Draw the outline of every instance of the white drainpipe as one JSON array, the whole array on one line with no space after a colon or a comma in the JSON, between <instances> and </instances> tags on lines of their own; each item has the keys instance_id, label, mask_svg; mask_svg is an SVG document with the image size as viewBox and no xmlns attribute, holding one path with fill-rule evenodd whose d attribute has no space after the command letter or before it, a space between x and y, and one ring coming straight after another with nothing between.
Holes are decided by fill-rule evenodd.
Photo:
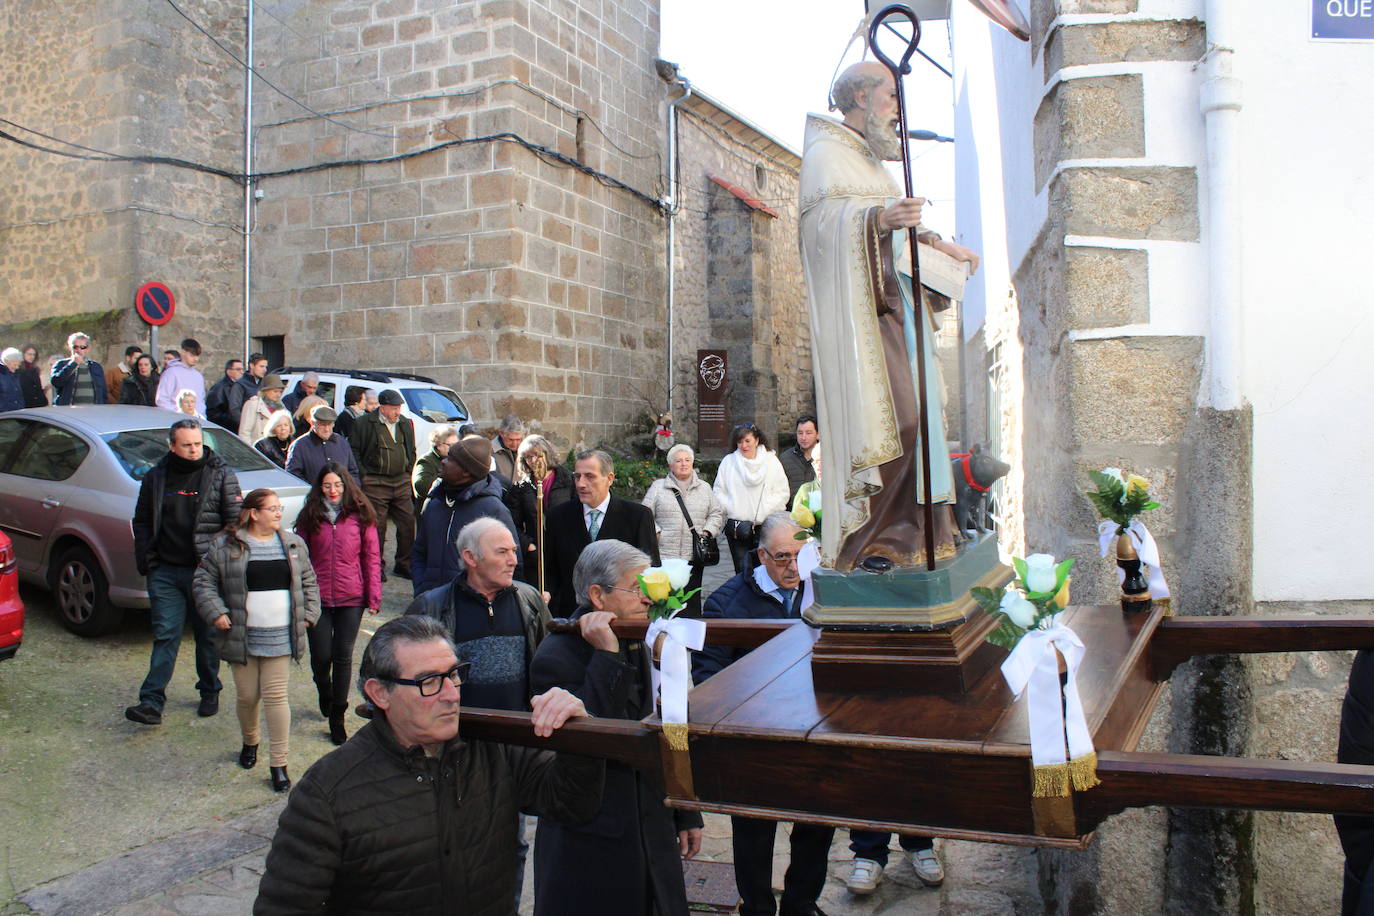
<instances>
[{"instance_id":1,"label":"white drainpipe","mask_svg":"<svg viewBox=\"0 0 1374 916\"><path fill-rule=\"evenodd\" d=\"M684 90L682 95L670 103L668 110L667 141L667 191L663 202L667 215L666 260L666 301L667 323L666 352L666 402L663 409L673 412L674 354L675 273L675 219L678 202L677 189L678 158L677 143L677 107L692 94L690 82L679 74L677 78Z\"/></svg>"},{"instance_id":2,"label":"white drainpipe","mask_svg":"<svg viewBox=\"0 0 1374 916\"><path fill-rule=\"evenodd\" d=\"M254 183L249 178L244 185L243 218L243 358L246 362L251 352L251 232L254 198ZM253 152L252 113L254 44L253 35L253 0L247 0L246 28L244 150L244 175L252 174Z\"/></svg>"},{"instance_id":3,"label":"white drainpipe","mask_svg":"<svg viewBox=\"0 0 1374 916\"><path fill-rule=\"evenodd\" d=\"M1207 241L1210 291L1209 326L1206 341L1207 382L1200 397L1204 404L1218 410L1235 410L1243 405L1242 240L1239 157L1242 84L1232 73L1235 39L1235 17L1242 7L1233 0L1207 0L1205 13L1208 50L1203 62L1204 78L1200 93L1200 105L1205 121L1207 164Z\"/></svg>"}]
</instances>

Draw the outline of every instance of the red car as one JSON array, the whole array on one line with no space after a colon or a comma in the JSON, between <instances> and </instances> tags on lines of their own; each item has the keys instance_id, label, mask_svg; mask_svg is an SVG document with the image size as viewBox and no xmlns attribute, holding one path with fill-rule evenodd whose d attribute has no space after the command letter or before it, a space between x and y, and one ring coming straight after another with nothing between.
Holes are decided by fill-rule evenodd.
<instances>
[{"instance_id":1,"label":"red car","mask_svg":"<svg viewBox=\"0 0 1374 916\"><path fill-rule=\"evenodd\" d=\"M17 560L11 540L4 532L0 531L0 660L11 658L16 654L22 641L24 614L24 607L19 594Z\"/></svg>"}]
</instances>

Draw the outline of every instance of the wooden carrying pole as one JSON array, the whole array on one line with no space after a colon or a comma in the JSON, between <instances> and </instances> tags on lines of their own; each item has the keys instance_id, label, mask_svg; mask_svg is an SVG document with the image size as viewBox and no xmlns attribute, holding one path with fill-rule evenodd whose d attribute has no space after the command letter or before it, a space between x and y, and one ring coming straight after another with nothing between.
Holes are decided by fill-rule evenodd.
<instances>
[{"instance_id":1,"label":"wooden carrying pole","mask_svg":"<svg viewBox=\"0 0 1374 916\"><path fill-rule=\"evenodd\" d=\"M892 4L882 9L869 23L868 44L874 55L891 73L896 92L905 197L914 198L914 190L902 77L911 72L910 58L916 53L921 35L920 22L910 8L903 4ZM918 385L916 385L919 409L919 445L922 471L921 482L923 521L927 569L934 570L936 565L931 452L929 437L929 400L926 389L925 324L916 226L907 231L910 252L912 293L914 313ZM913 33L899 62L893 62L880 48L877 41L878 29L894 18L904 18L911 23Z\"/></svg>"}]
</instances>

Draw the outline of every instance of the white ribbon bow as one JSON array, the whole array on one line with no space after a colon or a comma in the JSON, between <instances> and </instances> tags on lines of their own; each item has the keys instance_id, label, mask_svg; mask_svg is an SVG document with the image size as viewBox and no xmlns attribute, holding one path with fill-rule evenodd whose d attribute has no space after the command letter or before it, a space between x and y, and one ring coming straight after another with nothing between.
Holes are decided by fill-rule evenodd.
<instances>
[{"instance_id":1,"label":"white ribbon bow","mask_svg":"<svg viewBox=\"0 0 1374 916\"><path fill-rule=\"evenodd\" d=\"M1143 522L1137 518L1132 520L1126 532L1129 536L1139 558L1144 565L1149 589L1152 598L1169 598L1170 594L1162 569L1158 547L1156 542ZM1100 556L1106 557L1109 549L1116 539L1118 526L1115 521L1105 520L1098 525ZM1125 572L1118 566L1117 571L1118 583L1124 582Z\"/></svg>"},{"instance_id":2,"label":"white ribbon bow","mask_svg":"<svg viewBox=\"0 0 1374 916\"><path fill-rule=\"evenodd\" d=\"M706 634L706 624L703 620L686 618L661 618L650 624L644 640L652 656L654 646L660 633L666 634L659 655L659 665L651 665L653 694L656 701L661 698L661 720L665 723L688 723L688 692L692 686L689 649L701 650Z\"/></svg>"},{"instance_id":3,"label":"white ribbon bow","mask_svg":"<svg viewBox=\"0 0 1374 916\"><path fill-rule=\"evenodd\" d=\"M1084 645L1072 630L1056 623L1048 630L1032 630L1026 633L1001 666L1001 671L1009 687L1017 698L1026 690L1033 764L1037 766L1061 764L1094 752L1076 683L1076 675L1085 652ZM1060 678L1055 649L1064 657L1068 671L1067 684L1063 687L1061 700ZM1067 758L1065 752L1065 737L1069 748Z\"/></svg>"}]
</instances>

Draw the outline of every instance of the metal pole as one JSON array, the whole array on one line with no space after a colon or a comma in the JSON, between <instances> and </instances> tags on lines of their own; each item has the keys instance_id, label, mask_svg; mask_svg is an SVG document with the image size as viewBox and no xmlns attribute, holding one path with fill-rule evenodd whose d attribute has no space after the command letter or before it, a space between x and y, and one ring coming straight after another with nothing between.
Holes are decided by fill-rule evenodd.
<instances>
[{"instance_id":1,"label":"metal pole","mask_svg":"<svg viewBox=\"0 0 1374 916\"><path fill-rule=\"evenodd\" d=\"M254 43L253 36L253 0L246 0L246 37L244 111L244 156L243 169L244 177L243 224L243 359L247 359L251 351L251 231L254 197L254 183L251 177L253 169L253 144L252 121Z\"/></svg>"},{"instance_id":2,"label":"metal pole","mask_svg":"<svg viewBox=\"0 0 1374 916\"><path fill-rule=\"evenodd\" d=\"M921 33L920 24L914 13L904 4L893 4L883 9L871 22L868 34L869 45L876 58L890 70L896 90L905 197L914 198L908 130L901 77L911 72L910 59L916 52ZM925 319L920 273L917 237L914 227L907 230L911 266L911 278L914 312L918 385L916 389L919 407L919 444L922 466L921 483L924 536L928 570L934 570L936 565L931 454L929 435L929 400L926 390ZM895 63L878 47L877 33L884 20L893 16L899 16L908 20L913 28L913 35L900 61Z\"/></svg>"},{"instance_id":3,"label":"metal pole","mask_svg":"<svg viewBox=\"0 0 1374 916\"><path fill-rule=\"evenodd\" d=\"M684 93L668 105L668 118L667 193L664 201L667 223L666 254L666 302L667 324L666 361L666 402L662 408L670 414L674 412L673 396L675 335L674 330L675 295L675 217L678 206L677 191L678 160L677 141L677 107L693 93L688 79L678 76Z\"/></svg>"}]
</instances>

